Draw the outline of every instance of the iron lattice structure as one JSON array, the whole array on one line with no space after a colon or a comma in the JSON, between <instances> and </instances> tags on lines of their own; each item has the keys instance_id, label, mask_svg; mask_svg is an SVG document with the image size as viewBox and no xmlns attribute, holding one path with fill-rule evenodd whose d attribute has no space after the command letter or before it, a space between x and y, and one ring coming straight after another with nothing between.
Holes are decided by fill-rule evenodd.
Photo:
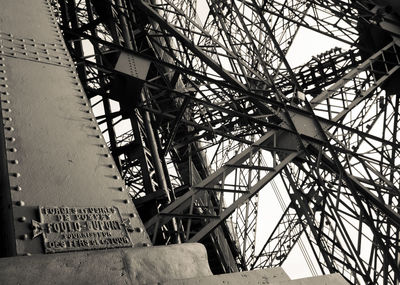
<instances>
[{"instance_id":1,"label":"iron lattice structure","mask_svg":"<svg viewBox=\"0 0 400 285\"><path fill-rule=\"evenodd\" d=\"M226 0L222 1L154 0L60 0L52 2L66 41L85 89L118 167L122 174L154 244L164 244L199 241L206 245L213 271L219 273L282 265L298 242L304 250L300 236L309 244L320 273L339 272L352 284L398 284L400 277L399 262L399 151L398 114L400 98L398 83L400 62L396 34L400 23L395 7L382 6L385 1L355 0ZM348 50L334 48L313 58L302 66L292 68L286 57L299 29L308 29L346 44ZM256 245L257 221L259 191L271 185L283 209L283 214L271 232L263 245ZM266 223L269 217L258 217Z\"/></svg>"}]
</instances>

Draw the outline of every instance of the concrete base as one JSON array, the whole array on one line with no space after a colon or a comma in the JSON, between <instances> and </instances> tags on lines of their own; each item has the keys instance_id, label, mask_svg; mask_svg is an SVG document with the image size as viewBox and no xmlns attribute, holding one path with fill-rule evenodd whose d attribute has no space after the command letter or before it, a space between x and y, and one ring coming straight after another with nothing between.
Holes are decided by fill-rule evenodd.
<instances>
[{"instance_id":1,"label":"concrete base","mask_svg":"<svg viewBox=\"0 0 400 285\"><path fill-rule=\"evenodd\" d=\"M261 285L265 284L274 285L349 285L340 274L335 274L291 280L281 268L271 268L252 271L218 275L214 276L192 278L181 280L171 280L163 283L162 281L159 285L240 285L244 284Z\"/></svg>"},{"instance_id":2,"label":"concrete base","mask_svg":"<svg viewBox=\"0 0 400 285\"><path fill-rule=\"evenodd\" d=\"M69 284L122 284L127 285L132 284L157 284L175 279L196 278L212 275L208 264L206 250L201 244L183 244L179 245L120 249L77 252L42 255L22 256L7 258L0 258L0 284L17 284L21 285L28 284L54 285Z\"/></svg>"},{"instance_id":3,"label":"concrete base","mask_svg":"<svg viewBox=\"0 0 400 285\"><path fill-rule=\"evenodd\" d=\"M240 272L213 276L208 264L206 250L202 244L191 243L178 245L137 248L114 249L110 250L87 251L42 255L22 256L7 258L0 258L0 284L10 284L26 285L30 284L53 285L72 284L76 285L83 284L92 284L101 285L109 284L138 285L143 284L166 285L227 285L256 284L287 285L347 285L346 281L338 274L291 280L282 268L273 268L244 272Z\"/></svg>"},{"instance_id":4,"label":"concrete base","mask_svg":"<svg viewBox=\"0 0 400 285\"><path fill-rule=\"evenodd\" d=\"M277 267L275 268L270 268L266 269L234 273L211 276L193 278L181 280L172 280L160 284L165 285L220 285L251 284L280 284L279 282L291 280L282 268Z\"/></svg>"}]
</instances>

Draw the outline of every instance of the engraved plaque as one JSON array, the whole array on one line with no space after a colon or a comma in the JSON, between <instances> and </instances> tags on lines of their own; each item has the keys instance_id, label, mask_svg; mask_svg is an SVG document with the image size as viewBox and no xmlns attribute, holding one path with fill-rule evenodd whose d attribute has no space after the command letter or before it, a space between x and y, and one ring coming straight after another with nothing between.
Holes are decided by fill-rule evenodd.
<instances>
[{"instance_id":1,"label":"engraved plaque","mask_svg":"<svg viewBox=\"0 0 400 285\"><path fill-rule=\"evenodd\" d=\"M45 207L39 206L40 218L40 223L36 221L32 220L33 232L33 238L43 235L45 253L50 253L99 249L125 247L131 247L132 243L128 234L128 230L132 230L129 224L129 219L123 221L117 207Z\"/></svg>"}]
</instances>

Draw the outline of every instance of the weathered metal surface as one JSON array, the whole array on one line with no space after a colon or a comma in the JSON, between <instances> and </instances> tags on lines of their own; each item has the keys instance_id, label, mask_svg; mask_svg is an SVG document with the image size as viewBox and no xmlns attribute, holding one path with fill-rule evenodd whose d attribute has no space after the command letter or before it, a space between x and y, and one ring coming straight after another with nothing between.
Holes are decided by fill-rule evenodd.
<instances>
[{"instance_id":1,"label":"weathered metal surface","mask_svg":"<svg viewBox=\"0 0 400 285\"><path fill-rule=\"evenodd\" d=\"M134 285L141 284L160 284L169 280L200 277L212 275L207 260L207 255L204 246L192 243L177 245L156 247L115 249L43 255L35 255L27 257L0 258L0 284L39 284L44 285L77 284L130 284Z\"/></svg>"},{"instance_id":2,"label":"weathered metal surface","mask_svg":"<svg viewBox=\"0 0 400 285\"><path fill-rule=\"evenodd\" d=\"M7 0L2 2L0 13L0 49L2 61L2 75L3 79L1 99L7 104L2 108L11 194L12 200L17 254L42 253L43 249L40 239L32 239L30 221L39 219L36 206L50 207L66 205L73 205L77 207L101 207L105 205L118 207L123 220L127 219L135 230L127 234L135 246L142 246L150 242L126 189L95 120L72 63L53 15L52 9L47 1L17 1Z\"/></svg>"},{"instance_id":3,"label":"weathered metal surface","mask_svg":"<svg viewBox=\"0 0 400 285\"><path fill-rule=\"evenodd\" d=\"M39 236L43 236L43 243L46 253L99 249L106 248L127 247L131 247L132 243L128 235L128 231L133 231L128 219L122 220L118 208L114 207L39 207L40 218L40 222L32 220L33 234L33 239Z\"/></svg>"}]
</instances>

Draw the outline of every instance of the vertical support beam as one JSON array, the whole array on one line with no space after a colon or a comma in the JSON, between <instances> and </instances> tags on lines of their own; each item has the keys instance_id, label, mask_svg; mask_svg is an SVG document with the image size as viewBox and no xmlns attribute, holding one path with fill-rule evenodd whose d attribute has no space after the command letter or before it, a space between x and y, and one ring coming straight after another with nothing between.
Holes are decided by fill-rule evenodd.
<instances>
[{"instance_id":1,"label":"vertical support beam","mask_svg":"<svg viewBox=\"0 0 400 285\"><path fill-rule=\"evenodd\" d=\"M7 149L6 146L5 137L4 119L2 114L4 109L6 108L9 102L7 98L8 94L6 86L6 81L0 78L0 98L1 100L0 105L1 109L0 116L0 222L2 230L0 232L0 257L16 256L16 246L14 242L15 238L14 230L12 206L11 194L8 174L7 157L6 151L14 151L14 149ZM4 74L5 68L3 61L3 57L0 56L0 74ZM0 46L2 43L0 39Z\"/></svg>"},{"instance_id":2,"label":"vertical support beam","mask_svg":"<svg viewBox=\"0 0 400 285\"><path fill-rule=\"evenodd\" d=\"M6 214L2 219L7 219L8 229L7 241L3 243L11 246L7 255L43 254L43 244L51 247L42 236L34 238L31 221L40 220L39 207L117 207L124 222L138 230L126 233L135 246L142 246L150 242L128 193L113 161L93 115L70 56L64 42L49 0L24 0L18 1L4 0L0 12L1 28L0 32L1 80L8 82L1 85L1 95L4 126L0 134L0 163L7 162L7 167L1 167L2 176L7 175L9 179L1 179L1 202L0 209L7 209L12 212ZM2 139L4 131L6 139Z\"/></svg>"}]
</instances>

